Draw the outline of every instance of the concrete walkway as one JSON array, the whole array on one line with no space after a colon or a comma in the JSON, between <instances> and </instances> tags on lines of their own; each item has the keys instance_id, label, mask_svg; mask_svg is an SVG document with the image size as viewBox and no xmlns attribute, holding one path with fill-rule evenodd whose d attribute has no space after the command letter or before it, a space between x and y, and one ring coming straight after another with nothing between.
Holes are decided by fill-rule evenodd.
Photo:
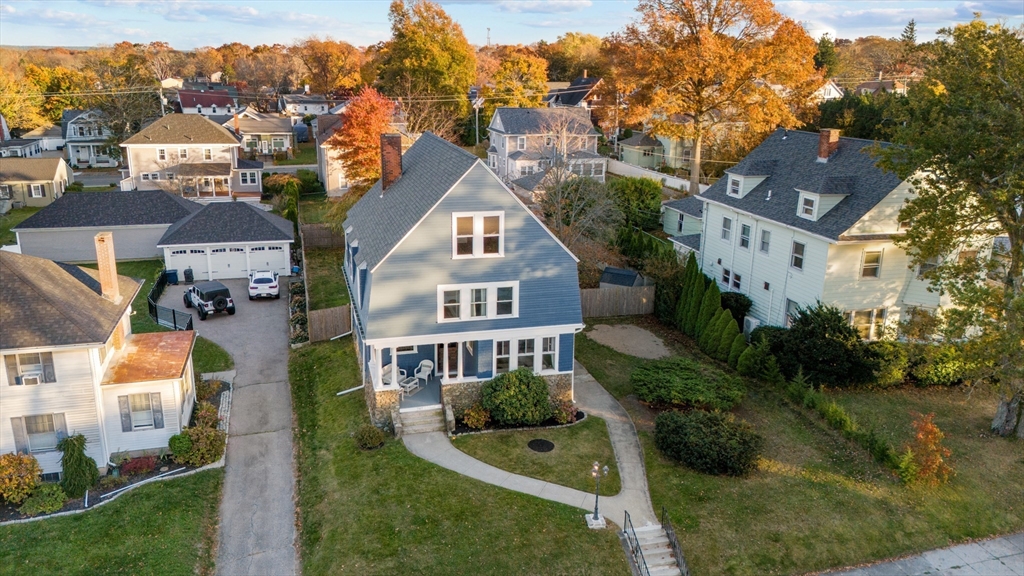
<instances>
[{"instance_id":1,"label":"concrete walkway","mask_svg":"<svg viewBox=\"0 0 1024 576\"><path fill-rule=\"evenodd\" d=\"M600 498L600 514L617 524L622 524L625 510L629 512L634 526L639 527L658 523L650 501L640 445L632 422L624 408L577 362L575 366L575 390L577 405L588 414L603 419L606 423L616 457L622 488L618 495ZM592 511L594 506L594 494L511 473L482 462L456 449L443 431L403 436L403 441L410 452L435 464L481 481L508 489Z\"/></svg>"},{"instance_id":2,"label":"concrete walkway","mask_svg":"<svg viewBox=\"0 0 1024 576\"><path fill-rule=\"evenodd\" d=\"M827 573L831 576L923 576L927 575L960 576L1024 576L1024 532L1012 535L930 551L923 554L854 569Z\"/></svg>"}]
</instances>

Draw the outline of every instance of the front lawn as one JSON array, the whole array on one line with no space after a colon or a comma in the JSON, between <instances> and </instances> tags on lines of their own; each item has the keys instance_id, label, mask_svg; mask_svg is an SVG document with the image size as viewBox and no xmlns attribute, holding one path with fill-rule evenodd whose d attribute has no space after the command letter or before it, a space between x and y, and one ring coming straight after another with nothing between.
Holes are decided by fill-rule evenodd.
<instances>
[{"instance_id":1,"label":"front lawn","mask_svg":"<svg viewBox=\"0 0 1024 576\"><path fill-rule=\"evenodd\" d=\"M11 245L16 243L17 239L16 234L10 230L43 208L40 207L24 207L22 208L12 209L7 213L0 216L0 246L5 245Z\"/></svg>"},{"instance_id":2,"label":"front lawn","mask_svg":"<svg viewBox=\"0 0 1024 576\"><path fill-rule=\"evenodd\" d=\"M454 473L413 456L400 442L389 438L384 447L372 452L359 451L350 435L368 419L362 391L338 398L335 393L358 384L357 362L350 338L308 346L291 352L290 373L296 422L299 518L302 571L307 574L618 574L630 573L622 548L613 530L590 531L583 520L585 511L495 487Z\"/></svg>"},{"instance_id":3,"label":"front lawn","mask_svg":"<svg viewBox=\"0 0 1024 576\"><path fill-rule=\"evenodd\" d=\"M153 483L135 489L98 509L74 515L0 527L0 575L45 574L139 574L172 575L213 574L216 548L218 515L223 469L215 469L178 479Z\"/></svg>"},{"instance_id":4,"label":"front lawn","mask_svg":"<svg viewBox=\"0 0 1024 576\"><path fill-rule=\"evenodd\" d=\"M620 491L620 483L614 453L609 438L605 421L595 417L589 418L571 427L531 431L513 431L466 435L455 438L453 444L462 451L482 461L507 471L588 492L594 491L594 481L590 474L593 462L597 461L603 466L608 464L609 474L601 480L601 495L612 496ZM527 445L529 441L537 438L549 440L556 446L551 452L542 453L533 451Z\"/></svg>"},{"instance_id":5,"label":"front lawn","mask_svg":"<svg viewBox=\"0 0 1024 576\"><path fill-rule=\"evenodd\" d=\"M297 143L293 150L294 158L273 161L275 165L313 165L317 164L316 144L313 142L306 142L304 143Z\"/></svg>"},{"instance_id":6,"label":"front lawn","mask_svg":"<svg viewBox=\"0 0 1024 576\"><path fill-rule=\"evenodd\" d=\"M910 411L935 412L936 422L948 436L945 442L953 451L951 462L958 475L941 487L904 486L860 447L828 428L816 414L788 402L773 390L751 382L747 398L732 412L751 423L767 442L757 471L747 478L717 477L697 473L663 457L654 447L650 413L630 398L625 401L641 431L649 484L656 511L666 506L690 566L696 574L791 574L852 565L942 547L958 541L1024 530L1024 506L1020 505L1020 478L1024 477L1024 444L991 437L987 428L996 403L990 391L978 390L969 398L962 390L948 389L845 392L831 394L866 428L873 426L898 448L912 436ZM577 357L605 387L617 395L629 394L628 366L638 361L587 339L585 334L577 339ZM676 354L705 359L684 337L645 318L634 322L657 333Z\"/></svg>"}]
</instances>

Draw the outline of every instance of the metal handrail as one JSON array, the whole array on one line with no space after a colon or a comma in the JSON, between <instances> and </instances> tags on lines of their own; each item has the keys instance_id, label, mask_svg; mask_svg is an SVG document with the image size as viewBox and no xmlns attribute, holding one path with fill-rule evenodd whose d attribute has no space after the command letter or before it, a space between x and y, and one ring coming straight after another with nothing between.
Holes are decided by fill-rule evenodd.
<instances>
[{"instance_id":1,"label":"metal handrail","mask_svg":"<svg viewBox=\"0 0 1024 576\"><path fill-rule=\"evenodd\" d=\"M650 576L650 571L645 560L628 511L625 511L625 516L623 526L623 531L626 537L632 559L639 572L640 576Z\"/></svg>"},{"instance_id":2,"label":"metal handrail","mask_svg":"<svg viewBox=\"0 0 1024 576\"><path fill-rule=\"evenodd\" d=\"M662 528L665 532L668 538L679 569L682 576L690 576L689 570L669 517L665 506L662 506L661 521Z\"/></svg>"}]
</instances>

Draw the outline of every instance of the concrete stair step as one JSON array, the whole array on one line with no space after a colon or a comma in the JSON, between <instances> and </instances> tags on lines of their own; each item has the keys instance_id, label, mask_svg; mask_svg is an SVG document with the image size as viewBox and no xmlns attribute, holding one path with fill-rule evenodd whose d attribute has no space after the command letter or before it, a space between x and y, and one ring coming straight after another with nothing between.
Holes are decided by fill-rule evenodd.
<instances>
[{"instance_id":1,"label":"concrete stair step","mask_svg":"<svg viewBox=\"0 0 1024 576\"><path fill-rule=\"evenodd\" d=\"M443 422L438 422L428 423L430 422L413 425L403 425L403 434L413 434L429 432L436 432L445 431L445 426Z\"/></svg>"},{"instance_id":2,"label":"concrete stair step","mask_svg":"<svg viewBox=\"0 0 1024 576\"><path fill-rule=\"evenodd\" d=\"M400 413L401 417L403 421L411 421L435 419L443 419L443 412L438 409L436 410L404 412Z\"/></svg>"},{"instance_id":3,"label":"concrete stair step","mask_svg":"<svg viewBox=\"0 0 1024 576\"><path fill-rule=\"evenodd\" d=\"M681 573L677 566L674 563L670 566L661 567L657 568L651 568L649 565L649 572L650 576L680 576Z\"/></svg>"},{"instance_id":4,"label":"concrete stair step","mask_svg":"<svg viewBox=\"0 0 1024 576\"><path fill-rule=\"evenodd\" d=\"M638 538L638 542L641 548L652 547L663 544L667 545L669 542L667 535L662 534L660 535L655 535L643 538Z\"/></svg>"}]
</instances>

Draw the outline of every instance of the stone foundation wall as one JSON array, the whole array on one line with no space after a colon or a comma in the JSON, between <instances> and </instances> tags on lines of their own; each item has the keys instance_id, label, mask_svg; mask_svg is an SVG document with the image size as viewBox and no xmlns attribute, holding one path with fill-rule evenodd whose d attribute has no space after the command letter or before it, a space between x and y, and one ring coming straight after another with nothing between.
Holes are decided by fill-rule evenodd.
<instances>
[{"instance_id":1,"label":"stone foundation wall","mask_svg":"<svg viewBox=\"0 0 1024 576\"><path fill-rule=\"evenodd\" d=\"M573 402L573 374L558 374L554 375L542 376L548 384L552 401L556 403L563 402Z\"/></svg>"},{"instance_id":2,"label":"stone foundation wall","mask_svg":"<svg viewBox=\"0 0 1024 576\"><path fill-rule=\"evenodd\" d=\"M397 412L399 401L399 391L395 390L388 390L382 391L374 390L371 382L366 382L364 389L366 401L371 421L376 426L383 429L392 429L393 423L391 419L391 415L393 411Z\"/></svg>"}]
</instances>

